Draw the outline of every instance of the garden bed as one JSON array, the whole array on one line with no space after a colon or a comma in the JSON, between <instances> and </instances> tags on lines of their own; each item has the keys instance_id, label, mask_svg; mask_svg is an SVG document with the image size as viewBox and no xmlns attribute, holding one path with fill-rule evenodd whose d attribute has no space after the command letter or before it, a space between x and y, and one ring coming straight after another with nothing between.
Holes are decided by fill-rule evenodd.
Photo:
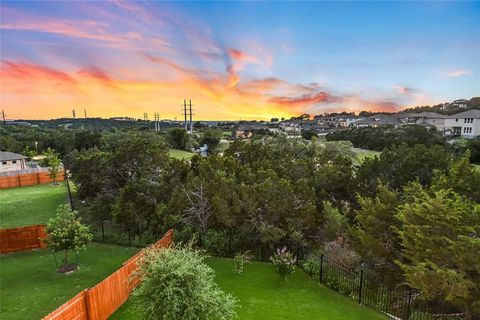
<instances>
[{"instance_id":1,"label":"garden bed","mask_svg":"<svg viewBox=\"0 0 480 320\"><path fill-rule=\"evenodd\" d=\"M241 275L234 273L232 259L210 258L206 262L216 271L216 281L224 290L234 295L239 301L240 306L237 310L239 320L255 319L260 320L264 319L301 320L321 319L330 320L354 320L358 319L373 320L386 318L372 310L359 305L329 289L318 284L302 271L298 269L283 283L273 271L273 267L270 263L252 262L245 265L245 274ZM129 299L110 319L140 319L140 315L132 303Z\"/></svg>"}]
</instances>

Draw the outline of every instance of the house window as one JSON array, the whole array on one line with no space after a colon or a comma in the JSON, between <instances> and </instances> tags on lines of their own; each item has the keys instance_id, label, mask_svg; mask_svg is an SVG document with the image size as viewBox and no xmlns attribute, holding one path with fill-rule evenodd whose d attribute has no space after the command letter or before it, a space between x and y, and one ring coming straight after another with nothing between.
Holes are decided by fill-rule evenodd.
<instances>
[{"instance_id":1,"label":"house window","mask_svg":"<svg viewBox=\"0 0 480 320\"><path fill-rule=\"evenodd\" d=\"M14 160L13 159L12 164L16 164L17 162L18 161Z\"/></svg>"},{"instance_id":2,"label":"house window","mask_svg":"<svg viewBox=\"0 0 480 320\"><path fill-rule=\"evenodd\" d=\"M455 121L458 122L458 118L456 118Z\"/></svg>"},{"instance_id":3,"label":"house window","mask_svg":"<svg viewBox=\"0 0 480 320\"><path fill-rule=\"evenodd\" d=\"M7 165L7 161L2 161L2 165Z\"/></svg>"}]
</instances>

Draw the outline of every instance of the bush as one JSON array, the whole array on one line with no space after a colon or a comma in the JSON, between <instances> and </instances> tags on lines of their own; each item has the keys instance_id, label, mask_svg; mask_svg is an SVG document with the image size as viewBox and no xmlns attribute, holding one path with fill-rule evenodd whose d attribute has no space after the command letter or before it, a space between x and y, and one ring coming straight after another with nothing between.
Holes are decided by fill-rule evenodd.
<instances>
[{"instance_id":1,"label":"bush","mask_svg":"<svg viewBox=\"0 0 480 320\"><path fill-rule=\"evenodd\" d=\"M296 259L291 252L288 251L286 247L281 248L283 249L278 248L275 254L270 258L274 266L277 273L283 281L286 279L287 275L294 272L295 269Z\"/></svg>"},{"instance_id":2,"label":"bush","mask_svg":"<svg viewBox=\"0 0 480 320\"><path fill-rule=\"evenodd\" d=\"M204 256L201 251L195 250L188 246L174 248L148 249L141 261L138 273L142 280L141 284L133 293L137 308L142 311L142 319L169 320L207 320L211 319L220 320L227 320L236 318L235 306L237 301L230 295L222 291L214 281L214 270L204 263Z\"/></svg>"},{"instance_id":3,"label":"bush","mask_svg":"<svg viewBox=\"0 0 480 320\"><path fill-rule=\"evenodd\" d=\"M244 264L251 259L251 257L249 251L242 252L240 252L236 254L233 260L235 272L239 274L243 274L244 270Z\"/></svg>"}]
</instances>

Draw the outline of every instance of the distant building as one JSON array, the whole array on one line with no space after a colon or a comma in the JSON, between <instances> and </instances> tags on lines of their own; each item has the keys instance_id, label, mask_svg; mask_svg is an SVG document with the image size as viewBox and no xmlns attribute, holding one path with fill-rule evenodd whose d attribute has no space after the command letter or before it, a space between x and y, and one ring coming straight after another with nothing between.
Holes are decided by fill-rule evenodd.
<instances>
[{"instance_id":1,"label":"distant building","mask_svg":"<svg viewBox=\"0 0 480 320\"><path fill-rule=\"evenodd\" d=\"M475 137L480 136L480 110L474 109L467 111L448 116L445 120L444 125L444 129L443 131L445 135L459 135L466 138L471 138Z\"/></svg>"},{"instance_id":2,"label":"distant building","mask_svg":"<svg viewBox=\"0 0 480 320\"><path fill-rule=\"evenodd\" d=\"M1 151L0 152L0 172L3 172L21 170L26 169L26 160L28 158L22 155L9 152Z\"/></svg>"},{"instance_id":3,"label":"distant building","mask_svg":"<svg viewBox=\"0 0 480 320\"><path fill-rule=\"evenodd\" d=\"M352 123L353 126L358 128L365 127L393 126L396 127L403 124L398 117L384 114L376 114L361 120L356 121Z\"/></svg>"},{"instance_id":4,"label":"distant building","mask_svg":"<svg viewBox=\"0 0 480 320\"><path fill-rule=\"evenodd\" d=\"M128 117L113 117L109 119L111 120L120 121L124 121L131 122L136 121L136 119Z\"/></svg>"},{"instance_id":5,"label":"distant building","mask_svg":"<svg viewBox=\"0 0 480 320\"><path fill-rule=\"evenodd\" d=\"M253 134L254 131L261 130L267 130L268 128L266 124L253 122L251 123L244 123L240 124L236 130L234 132L235 137L238 138L250 138Z\"/></svg>"},{"instance_id":6,"label":"distant building","mask_svg":"<svg viewBox=\"0 0 480 320\"><path fill-rule=\"evenodd\" d=\"M31 126L31 123L26 121L6 121L5 124L8 125L12 125L27 126Z\"/></svg>"},{"instance_id":7,"label":"distant building","mask_svg":"<svg viewBox=\"0 0 480 320\"><path fill-rule=\"evenodd\" d=\"M464 99L460 99L453 101L451 104L460 108L466 108L469 101Z\"/></svg>"}]
</instances>

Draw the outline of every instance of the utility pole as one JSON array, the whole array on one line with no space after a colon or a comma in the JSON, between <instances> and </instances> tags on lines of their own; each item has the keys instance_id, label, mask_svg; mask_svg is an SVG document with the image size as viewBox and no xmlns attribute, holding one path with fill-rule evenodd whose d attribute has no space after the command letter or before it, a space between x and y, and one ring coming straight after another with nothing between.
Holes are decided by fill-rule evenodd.
<instances>
[{"instance_id":1,"label":"utility pole","mask_svg":"<svg viewBox=\"0 0 480 320\"><path fill-rule=\"evenodd\" d=\"M144 121L148 121L148 114L146 113L144 113Z\"/></svg>"},{"instance_id":2,"label":"utility pole","mask_svg":"<svg viewBox=\"0 0 480 320\"><path fill-rule=\"evenodd\" d=\"M75 120L76 116L76 113L74 108L72 111L72 116Z\"/></svg>"},{"instance_id":3,"label":"utility pole","mask_svg":"<svg viewBox=\"0 0 480 320\"><path fill-rule=\"evenodd\" d=\"M5 114L4 110L2 109L3 124L6 125Z\"/></svg>"},{"instance_id":4,"label":"utility pole","mask_svg":"<svg viewBox=\"0 0 480 320\"><path fill-rule=\"evenodd\" d=\"M154 125L155 131L160 131L160 120L159 113L157 112L155 113L154 114Z\"/></svg>"},{"instance_id":5,"label":"utility pole","mask_svg":"<svg viewBox=\"0 0 480 320\"><path fill-rule=\"evenodd\" d=\"M85 109L84 107L84 117L86 120L87 116L86 107Z\"/></svg>"},{"instance_id":6,"label":"utility pole","mask_svg":"<svg viewBox=\"0 0 480 320\"><path fill-rule=\"evenodd\" d=\"M192 106L190 98L189 101L189 107L190 123L190 134L193 134L193 129L192 114Z\"/></svg>"},{"instance_id":7,"label":"utility pole","mask_svg":"<svg viewBox=\"0 0 480 320\"><path fill-rule=\"evenodd\" d=\"M184 125L186 131L188 131L187 122L187 110L186 99L184 99Z\"/></svg>"}]
</instances>

